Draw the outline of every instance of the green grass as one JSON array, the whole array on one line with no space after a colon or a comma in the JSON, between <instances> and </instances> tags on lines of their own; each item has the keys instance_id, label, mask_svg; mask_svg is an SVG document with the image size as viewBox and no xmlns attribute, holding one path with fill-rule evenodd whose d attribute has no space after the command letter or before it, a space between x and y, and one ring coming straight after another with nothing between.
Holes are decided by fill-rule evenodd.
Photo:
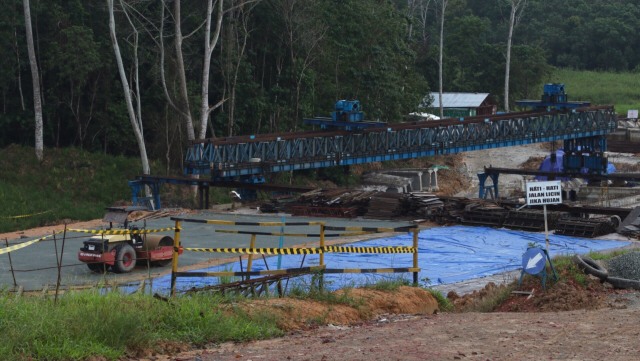
<instances>
[{"instance_id":1,"label":"green grass","mask_svg":"<svg viewBox=\"0 0 640 361\"><path fill-rule=\"evenodd\" d=\"M454 307L450 300L443 295L441 291L435 289L429 288L427 289L430 293L436 300L438 304L439 310L442 312L446 312L451 311L455 308Z\"/></svg>"},{"instance_id":2,"label":"green grass","mask_svg":"<svg viewBox=\"0 0 640 361\"><path fill-rule=\"evenodd\" d=\"M587 256L594 260L599 260L606 261L611 259L612 258L625 254L634 251L630 249L623 249L621 250L614 250L610 252L606 252L602 253L598 252L591 252L587 254Z\"/></svg>"},{"instance_id":3,"label":"green grass","mask_svg":"<svg viewBox=\"0 0 640 361\"><path fill-rule=\"evenodd\" d=\"M404 278L400 277L395 279L383 279L378 281L374 283L368 283L363 286L363 288L366 288L381 291L390 292L398 290L402 286L410 286L411 282Z\"/></svg>"},{"instance_id":4,"label":"green grass","mask_svg":"<svg viewBox=\"0 0 640 361\"><path fill-rule=\"evenodd\" d=\"M617 113L625 115L629 109L640 109L640 93L638 90L638 84L640 84L640 73L620 73L585 71L579 71L567 69L556 69L546 82L565 83L565 90L569 96L569 101L578 100L590 101L593 105L614 105Z\"/></svg>"},{"instance_id":5,"label":"green grass","mask_svg":"<svg viewBox=\"0 0 640 361\"><path fill-rule=\"evenodd\" d=\"M39 163L35 157L33 148L13 145L0 150L0 233L60 223L67 221L80 221L101 218L104 214L104 208L116 204L131 204L131 191L127 182L142 173L139 158L134 157L114 156L88 152L73 148L58 149L52 148L45 149L43 162ZM196 198L192 195L190 187L164 185L161 189L161 197L164 207L173 207L177 206L192 207L196 205ZM211 188L210 199L223 202L229 200L227 189ZM163 174L163 166L158 162L151 161L152 174Z\"/></svg>"},{"instance_id":6,"label":"green grass","mask_svg":"<svg viewBox=\"0 0 640 361\"><path fill-rule=\"evenodd\" d=\"M328 304L339 304L357 308L362 305L362 300L358 300L351 296L350 291L353 287L346 287L341 289L340 292L334 292L327 289L327 283L324 279L323 275L319 274L314 274L308 284L301 282L297 282L293 284L287 294L288 297L299 299L309 299Z\"/></svg>"},{"instance_id":7,"label":"green grass","mask_svg":"<svg viewBox=\"0 0 640 361\"><path fill-rule=\"evenodd\" d=\"M40 164L35 157L33 149L14 145L0 150L0 198L2 202L0 209L0 232L12 231L56 223L62 220L85 220L99 218L103 215L105 206L110 206L118 200L131 200L130 191L126 181L141 173L139 159L109 156L84 152L77 149L45 149L45 160ZM15 216L32 215L34 216L14 218Z\"/></svg>"},{"instance_id":8,"label":"green grass","mask_svg":"<svg viewBox=\"0 0 640 361\"><path fill-rule=\"evenodd\" d=\"M276 320L265 314L249 316L235 308L221 295L203 294L182 297L167 302L155 299L148 295L123 295L116 292L101 295L95 291L85 291L63 295L56 304L50 299L24 297L18 298L8 295L0 295L0 332L3 336L3 341L0 345L0 360L81 360L93 356L102 356L111 361L141 350L153 350L161 352L162 341L189 343L196 346L227 341L244 341L278 336L283 333L276 327Z\"/></svg>"}]
</instances>

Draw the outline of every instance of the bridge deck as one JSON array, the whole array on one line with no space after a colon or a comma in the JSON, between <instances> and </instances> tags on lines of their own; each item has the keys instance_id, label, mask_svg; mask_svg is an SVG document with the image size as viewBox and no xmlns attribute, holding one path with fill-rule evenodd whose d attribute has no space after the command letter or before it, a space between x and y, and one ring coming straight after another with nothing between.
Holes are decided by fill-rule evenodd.
<instances>
[{"instance_id":1,"label":"bridge deck","mask_svg":"<svg viewBox=\"0 0 640 361\"><path fill-rule=\"evenodd\" d=\"M476 117L394 124L381 128L372 128L350 132L342 130L301 132L281 134L267 134L200 140L191 145L186 156L185 174L209 174L214 178L225 178L294 170L319 168L340 165L350 165L381 161L398 160L484 149L522 145L541 142L603 136L616 129L616 115L612 106L573 109L569 111L540 111L512 113L488 117Z\"/></svg>"}]
</instances>

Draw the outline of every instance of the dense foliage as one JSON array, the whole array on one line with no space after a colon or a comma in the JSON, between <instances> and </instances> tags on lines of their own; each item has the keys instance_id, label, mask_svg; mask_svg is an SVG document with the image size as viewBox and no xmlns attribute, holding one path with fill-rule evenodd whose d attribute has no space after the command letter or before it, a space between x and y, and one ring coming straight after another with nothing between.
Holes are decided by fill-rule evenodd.
<instances>
[{"instance_id":1,"label":"dense foliage","mask_svg":"<svg viewBox=\"0 0 640 361\"><path fill-rule=\"evenodd\" d=\"M225 101L213 111L207 137L294 130L302 128L302 117L329 114L336 99L359 98L368 118L395 122L417 108L425 94L438 87L439 21L442 0L266 0L256 1L224 0L225 10L219 42L215 45L211 65L209 104ZM115 154L137 155L138 149L129 121L108 30L107 2L31 0L31 11L43 92L46 147L75 147ZM529 0L515 28L511 61L511 99L539 97L541 83L548 80L552 66L590 70L636 71L640 68L639 3L629 0L608 1L586 0ZM133 77L133 46L137 32L141 113L149 157L165 159L173 167L179 166L187 136L178 109L185 103L179 96L179 57L175 50L174 1L147 0L135 1L116 1L116 26L127 73ZM444 91L491 92L499 103L503 95L506 42L511 4L509 0L472 1L450 0L445 12L444 59ZM22 0L7 0L0 16L0 148L12 143L34 145L33 100L26 46ZM182 1L182 50L190 111L197 120L202 76L206 1ZM173 102L168 101L162 85L163 69L167 92Z\"/></svg>"}]
</instances>

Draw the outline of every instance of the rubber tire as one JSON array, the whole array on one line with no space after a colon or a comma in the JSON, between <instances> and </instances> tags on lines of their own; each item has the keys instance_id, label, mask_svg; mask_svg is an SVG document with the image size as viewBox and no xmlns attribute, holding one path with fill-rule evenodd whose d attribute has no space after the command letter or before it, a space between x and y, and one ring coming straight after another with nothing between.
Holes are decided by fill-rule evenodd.
<instances>
[{"instance_id":1,"label":"rubber tire","mask_svg":"<svg viewBox=\"0 0 640 361\"><path fill-rule=\"evenodd\" d=\"M640 282L639 280L635 280L616 277L608 277L606 281L607 282L611 284L614 288L621 289L631 289L640 290Z\"/></svg>"},{"instance_id":2,"label":"rubber tire","mask_svg":"<svg viewBox=\"0 0 640 361\"><path fill-rule=\"evenodd\" d=\"M102 273L105 269L105 264L101 263L87 263L88 268L93 272L98 273ZM106 268L108 269L109 266L107 264Z\"/></svg>"},{"instance_id":3,"label":"rubber tire","mask_svg":"<svg viewBox=\"0 0 640 361\"><path fill-rule=\"evenodd\" d=\"M113 267L113 271L116 273L127 273L131 271L135 268L137 259L135 250L129 243L124 243L119 245L115 247L116 254Z\"/></svg>"},{"instance_id":4,"label":"rubber tire","mask_svg":"<svg viewBox=\"0 0 640 361\"><path fill-rule=\"evenodd\" d=\"M589 257L576 254L573 258L574 261L580 269L581 269L586 273L594 276L599 278L604 281L608 280L609 275L607 270L595 261Z\"/></svg>"}]
</instances>

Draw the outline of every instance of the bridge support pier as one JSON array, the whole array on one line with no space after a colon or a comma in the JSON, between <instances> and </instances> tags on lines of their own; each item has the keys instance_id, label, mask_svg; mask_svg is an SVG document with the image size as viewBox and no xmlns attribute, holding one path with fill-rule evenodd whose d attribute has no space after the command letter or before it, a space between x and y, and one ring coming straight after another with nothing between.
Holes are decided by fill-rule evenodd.
<instances>
[{"instance_id":1,"label":"bridge support pier","mask_svg":"<svg viewBox=\"0 0 640 361\"><path fill-rule=\"evenodd\" d=\"M499 196L498 187L498 180L499 174L497 173L487 174L483 172L477 174L479 181L479 198L484 199L488 196L487 189L493 189L492 195L496 200ZM489 186L486 186L486 182L487 178L490 178L493 184Z\"/></svg>"}]
</instances>

